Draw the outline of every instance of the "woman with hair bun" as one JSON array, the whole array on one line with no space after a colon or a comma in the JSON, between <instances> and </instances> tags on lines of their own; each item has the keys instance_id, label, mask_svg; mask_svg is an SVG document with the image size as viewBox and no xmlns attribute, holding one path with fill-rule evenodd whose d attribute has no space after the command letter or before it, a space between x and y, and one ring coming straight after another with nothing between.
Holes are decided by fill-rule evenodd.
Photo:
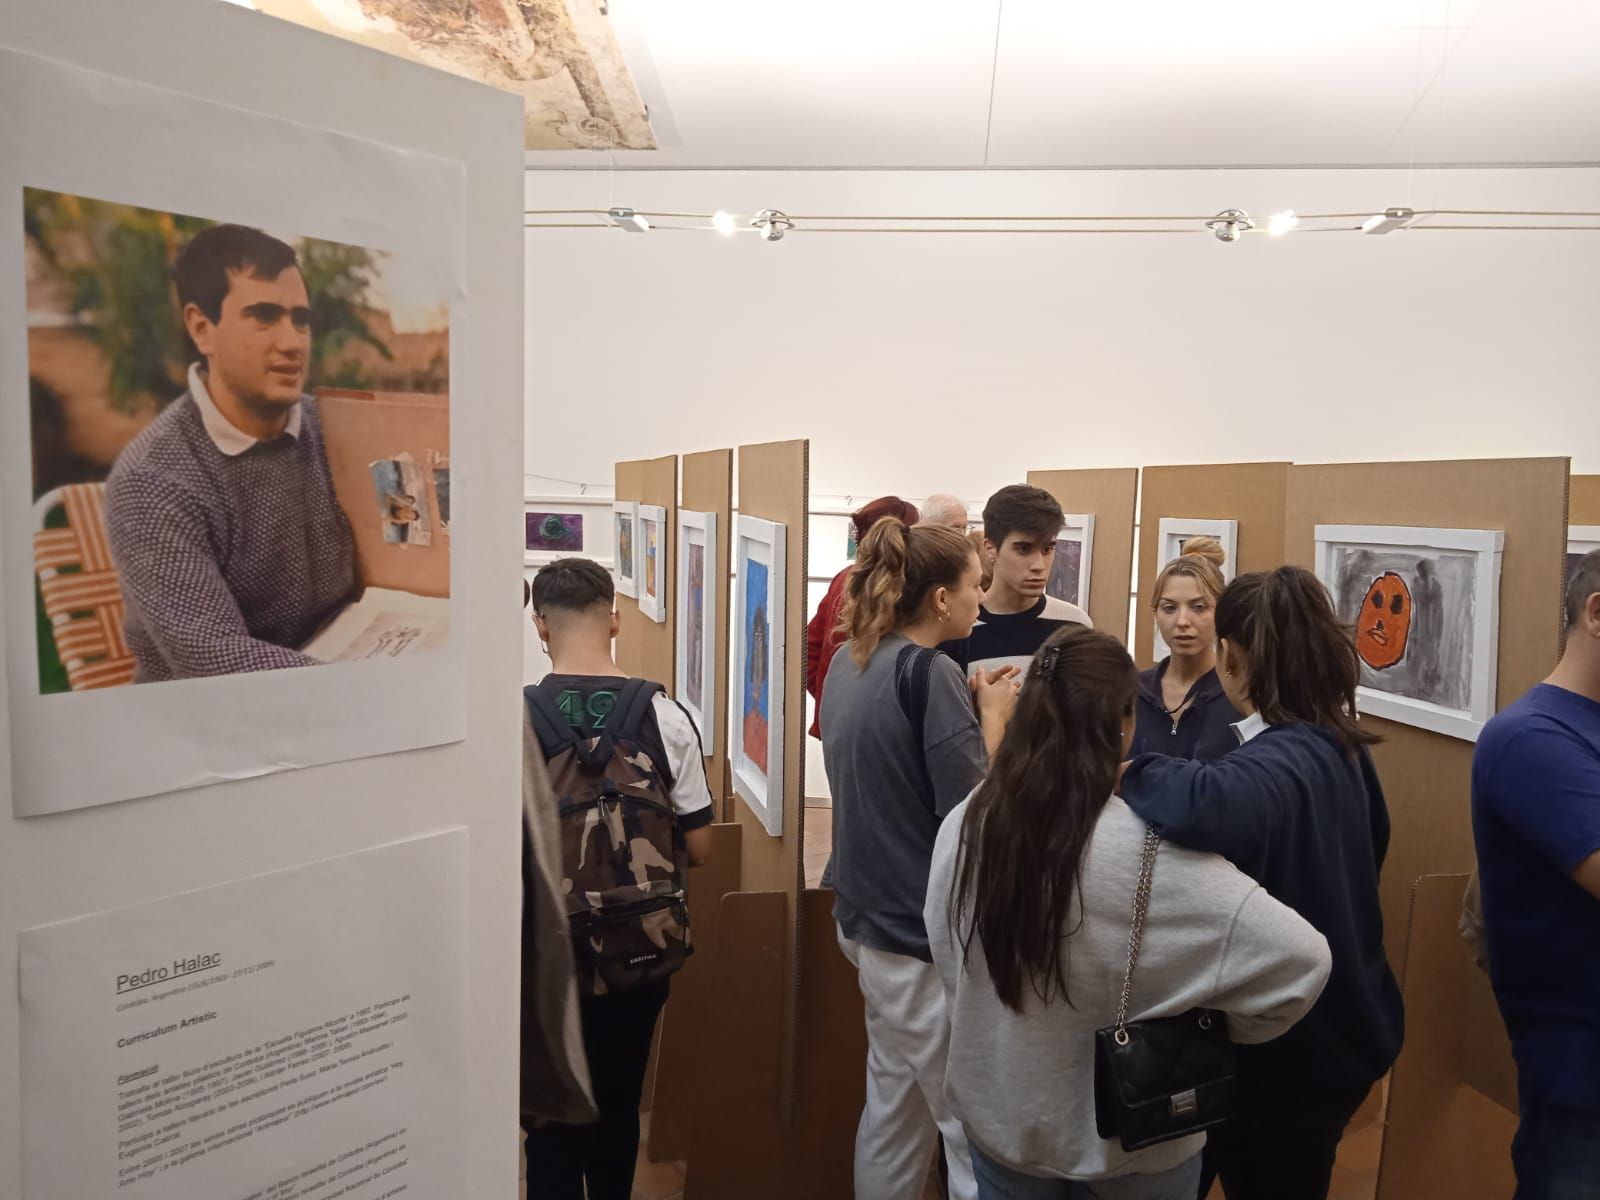
<instances>
[{"instance_id":1,"label":"woman with hair bun","mask_svg":"<svg viewBox=\"0 0 1600 1200\"><path fill-rule=\"evenodd\" d=\"M944 1099L944 1077L948 1035L943 992L932 962L923 916L932 848L942 820L982 779L990 752L999 744L1016 693L1010 671L981 674L970 686L959 665L936 649L942 642L967 636L977 618L981 599L979 559L965 536L954 528L907 524L891 517L877 521L863 539L847 584L841 627L849 639L832 661L824 686L821 731L833 813L832 855L823 883L836 889L834 911L841 948L858 971L868 1035L867 1096L855 1143L854 1193L863 1200L919 1200L938 1135L943 1134L951 1200L973 1200L977 1193L966 1138Z\"/></svg>"},{"instance_id":2,"label":"woman with hair bun","mask_svg":"<svg viewBox=\"0 0 1600 1200\"><path fill-rule=\"evenodd\" d=\"M1194 536L1183 543L1180 556L1167 564L1157 576L1150 603L1159 632L1171 652L1165 660L1141 673L1133 754L1152 753L1210 761L1221 757L1239 745L1232 726L1243 717L1229 702L1216 672L1215 611L1225 586L1221 570L1227 558L1220 542L1209 536Z\"/></svg>"},{"instance_id":3,"label":"woman with hair bun","mask_svg":"<svg viewBox=\"0 0 1600 1200\"><path fill-rule=\"evenodd\" d=\"M1385 955L1378 882L1391 831L1384 796L1367 747L1379 739L1359 726L1354 702L1360 667L1351 630L1339 622L1326 588L1303 567L1283 566L1271 572L1243 575L1226 588L1215 612L1219 676L1233 706L1247 715L1239 724L1240 747L1212 764L1147 754L1125 768L1121 792L1130 808L1165 838L1190 848L1222 854L1313 925L1330 943L1333 967L1326 989L1306 1018L1276 1043L1239 1048L1239 1116L1211 1134L1200 1196L1219 1175L1228 1200L1325 1200L1342 1131L1374 1085L1393 1065L1404 1035L1401 995Z\"/></svg>"}]
</instances>

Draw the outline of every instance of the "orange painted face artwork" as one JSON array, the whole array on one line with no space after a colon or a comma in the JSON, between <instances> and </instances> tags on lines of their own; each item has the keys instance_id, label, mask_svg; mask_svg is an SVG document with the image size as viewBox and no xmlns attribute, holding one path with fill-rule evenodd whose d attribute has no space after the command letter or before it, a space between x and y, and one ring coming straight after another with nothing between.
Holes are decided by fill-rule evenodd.
<instances>
[{"instance_id":1,"label":"orange painted face artwork","mask_svg":"<svg viewBox=\"0 0 1600 1200\"><path fill-rule=\"evenodd\" d=\"M1412 619L1413 602L1409 586L1401 576L1393 572L1387 572L1374 580L1366 593L1356 625L1356 643L1360 658L1373 669L1382 670L1393 666L1404 658Z\"/></svg>"}]
</instances>

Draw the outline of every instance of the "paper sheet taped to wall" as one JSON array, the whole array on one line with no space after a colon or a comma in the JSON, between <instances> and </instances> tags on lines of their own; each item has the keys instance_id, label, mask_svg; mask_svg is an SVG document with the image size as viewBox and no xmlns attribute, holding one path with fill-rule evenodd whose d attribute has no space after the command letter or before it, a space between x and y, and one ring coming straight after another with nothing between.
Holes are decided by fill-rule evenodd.
<instances>
[{"instance_id":1,"label":"paper sheet taped to wall","mask_svg":"<svg viewBox=\"0 0 1600 1200\"><path fill-rule=\"evenodd\" d=\"M334 621L303 649L305 653L324 662L349 662L398 657L442 648L448 643L450 606L448 598L425 597L381 588L367 588L361 599L343 610Z\"/></svg>"},{"instance_id":2,"label":"paper sheet taped to wall","mask_svg":"<svg viewBox=\"0 0 1600 1200\"><path fill-rule=\"evenodd\" d=\"M465 1195L462 1050L465 1018L466 832L455 830L22 932L19 938L22 1060L23 1194L28 1200L162 1200L177 1196L269 1200Z\"/></svg>"}]
</instances>

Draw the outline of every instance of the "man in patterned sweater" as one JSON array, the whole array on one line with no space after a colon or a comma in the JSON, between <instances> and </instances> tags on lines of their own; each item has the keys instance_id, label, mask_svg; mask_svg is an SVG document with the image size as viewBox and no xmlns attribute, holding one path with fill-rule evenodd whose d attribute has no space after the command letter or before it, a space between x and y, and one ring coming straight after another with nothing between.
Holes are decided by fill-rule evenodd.
<instances>
[{"instance_id":1,"label":"man in patterned sweater","mask_svg":"<svg viewBox=\"0 0 1600 1200\"><path fill-rule=\"evenodd\" d=\"M197 234L179 255L172 272L185 328L203 360L189 368L189 389L125 448L110 473L106 502L108 533L127 608L126 637L137 659L137 683L313 665L300 650L358 591L350 524L335 498L314 399L304 393L311 343L309 296L292 247L258 230L223 224Z\"/></svg>"}]
</instances>

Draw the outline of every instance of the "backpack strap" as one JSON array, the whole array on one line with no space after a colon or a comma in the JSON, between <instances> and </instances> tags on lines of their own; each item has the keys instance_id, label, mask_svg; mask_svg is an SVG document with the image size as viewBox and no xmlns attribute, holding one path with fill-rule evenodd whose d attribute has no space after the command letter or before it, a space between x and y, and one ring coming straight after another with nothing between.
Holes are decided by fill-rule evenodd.
<instances>
[{"instance_id":1,"label":"backpack strap","mask_svg":"<svg viewBox=\"0 0 1600 1200\"><path fill-rule=\"evenodd\" d=\"M525 686L523 692L534 730L539 740L541 748L547 762L568 750L578 746L578 740L565 718L548 695L538 684Z\"/></svg>"},{"instance_id":2,"label":"backpack strap","mask_svg":"<svg viewBox=\"0 0 1600 1200\"><path fill-rule=\"evenodd\" d=\"M628 741L644 749L652 760L664 787L669 795L674 785L673 774L658 723L654 719L653 705L656 695L666 693L662 684L645 679L629 678L619 690L614 719L608 726L612 738Z\"/></svg>"},{"instance_id":3,"label":"backpack strap","mask_svg":"<svg viewBox=\"0 0 1600 1200\"><path fill-rule=\"evenodd\" d=\"M923 798L930 811L934 811L935 795L932 780L926 764L924 729L930 691L931 670L940 650L911 644L902 648L896 657L895 688L898 705L911 727L920 777L923 785Z\"/></svg>"}]
</instances>

